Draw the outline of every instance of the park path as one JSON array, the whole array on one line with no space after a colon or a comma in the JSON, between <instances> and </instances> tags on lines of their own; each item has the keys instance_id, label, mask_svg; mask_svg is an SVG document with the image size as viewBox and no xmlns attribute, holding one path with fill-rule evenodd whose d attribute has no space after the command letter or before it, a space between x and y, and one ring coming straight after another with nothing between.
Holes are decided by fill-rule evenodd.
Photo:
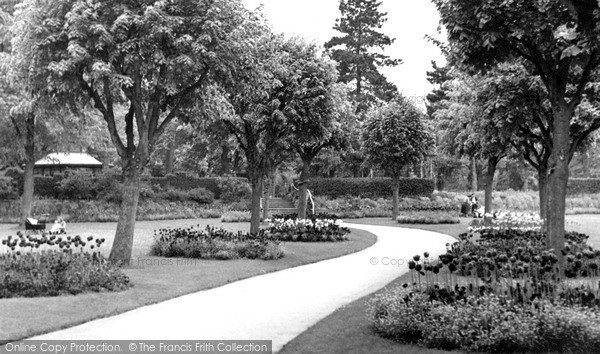
<instances>
[{"instance_id":1,"label":"park path","mask_svg":"<svg viewBox=\"0 0 600 354\"><path fill-rule=\"evenodd\" d=\"M378 239L374 245L362 251L346 256L254 277L209 290L199 292L133 310L125 313L39 336L29 339L105 340L272 340L274 353L280 350L285 344L317 322L341 307L378 290L408 270L406 263L414 255L427 251L436 256L444 252L446 243L456 241L452 237L429 231L393 227L346 224L348 227L365 230L376 235Z\"/></svg>"}]
</instances>

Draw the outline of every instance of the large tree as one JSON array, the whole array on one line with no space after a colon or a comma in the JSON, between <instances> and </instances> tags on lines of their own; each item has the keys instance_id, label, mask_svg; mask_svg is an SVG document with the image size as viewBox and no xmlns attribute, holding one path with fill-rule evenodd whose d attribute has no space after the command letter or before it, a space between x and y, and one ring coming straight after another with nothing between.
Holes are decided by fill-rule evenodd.
<instances>
[{"instance_id":1,"label":"large tree","mask_svg":"<svg viewBox=\"0 0 600 354\"><path fill-rule=\"evenodd\" d=\"M547 90L552 111L552 150L549 163L548 183L549 187L547 225L550 246L557 250L564 248L566 189L569 175L570 147L570 129L571 121L594 71L600 63L599 4L594 0L565 0L557 1L501 0L433 0L441 15L441 21L447 30L450 48L458 62L470 68L487 69L497 63L517 58L524 60L530 73L539 76ZM562 252L557 252L561 260L562 267Z\"/></svg>"},{"instance_id":2,"label":"large tree","mask_svg":"<svg viewBox=\"0 0 600 354\"><path fill-rule=\"evenodd\" d=\"M357 110L364 112L375 99L389 101L397 94L397 89L394 84L388 82L384 75L380 73L379 68L383 66L397 66L401 61L397 59L393 59L381 52L393 43L394 39L381 32L381 28L387 20L387 13L380 11L381 1L377 0L340 0L339 8L341 13L341 18L337 19L334 28L342 36L335 36L325 44L325 48L330 50L332 59L338 62L339 80L345 83L351 82L356 86L352 94L359 103Z\"/></svg>"},{"instance_id":3,"label":"large tree","mask_svg":"<svg viewBox=\"0 0 600 354\"><path fill-rule=\"evenodd\" d=\"M194 93L210 79L212 74L227 69L229 46L243 28L245 11L239 2L230 0L174 1L103 1L62 0L49 2L34 0L26 0L18 16L16 41L21 42L28 38L35 38L32 42L38 65L44 67L46 87L50 92L69 93L79 102L90 102L105 120L113 143L121 159L124 185L123 196L115 238L110 257L111 261L126 264L130 261L139 194L141 173L147 164L157 139L175 118L186 120L189 107L195 103ZM118 106L124 106L124 114L119 114Z\"/></svg>"},{"instance_id":4,"label":"large tree","mask_svg":"<svg viewBox=\"0 0 600 354\"><path fill-rule=\"evenodd\" d=\"M489 121L488 125L494 127L496 136L513 146L515 151L537 171L538 177L540 212L540 217L546 220L547 214L548 186L547 182L552 144L552 128L553 114L548 94L543 83L538 77L531 75L520 63L509 63L496 68L486 77L483 90L479 93L479 99L485 110L485 118ZM600 122L598 118L598 95L595 85L590 85L586 90L583 96L582 102L575 111L570 127L570 144L568 157L569 161L573 158L575 152L586 147L592 134ZM597 80L596 74L593 81Z\"/></svg>"},{"instance_id":5,"label":"large tree","mask_svg":"<svg viewBox=\"0 0 600 354\"><path fill-rule=\"evenodd\" d=\"M375 166L381 168L392 177L393 205L393 219L398 218L399 183L403 167L421 161L427 156L433 139L423 123L424 115L406 98L400 96L384 107L374 112L366 124L363 137L363 147L368 157L368 161Z\"/></svg>"},{"instance_id":6,"label":"large tree","mask_svg":"<svg viewBox=\"0 0 600 354\"><path fill-rule=\"evenodd\" d=\"M293 99L293 86L297 77L302 75L302 71L293 65L302 58L302 46L295 40L285 40L279 35L272 34L265 25L258 24L253 30L252 45L239 47L235 52L237 70L232 70L225 85L221 88L215 87L210 88L211 94L203 114L219 118L234 137L246 157L247 173L252 190L250 233L258 233L260 225L260 199L263 194L263 180L273 162L277 161L282 152L288 148L285 138L291 129L287 123L287 117L295 112L289 104Z\"/></svg>"}]
</instances>

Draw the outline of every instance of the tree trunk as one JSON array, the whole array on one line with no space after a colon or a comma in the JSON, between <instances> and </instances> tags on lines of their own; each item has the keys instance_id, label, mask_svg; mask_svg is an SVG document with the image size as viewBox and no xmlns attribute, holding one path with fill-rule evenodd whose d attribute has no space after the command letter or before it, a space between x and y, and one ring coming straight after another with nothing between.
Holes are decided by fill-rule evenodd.
<instances>
[{"instance_id":1,"label":"tree trunk","mask_svg":"<svg viewBox=\"0 0 600 354\"><path fill-rule=\"evenodd\" d=\"M548 189L547 172L547 168L543 167L538 171L539 201L539 211L540 217L543 221L547 219L548 199Z\"/></svg>"},{"instance_id":2,"label":"tree trunk","mask_svg":"<svg viewBox=\"0 0 600 354\"><path fill-rule=\"evenodd\" d=\"M549 246L554 249L559 259L558 266L562 271L564 258L561 251L564 247L565 235L565 222L566 192L569 175L569 162L568 153L570 145L570 139L569 134L571 113L566 103L563 102L556 105L553 109L553 150L550 158L548 184L548 205L547 218Z\"/></svg>"},{"instance_id":3,"label":"tree trunk","mask_svg":"<svg viewBox=\"0 0 600 354\"><path fill-rule=\"evenodd\" d=\"M173 138L169 137L170 140L168 144L167 150L165 154L165 174L169 174L173 173L174 165L174 158L176 146Z\"/></svg>"},{"instance_id":4,"label":"tree trunk","mask_svg":"<svg viewBox=\"0 0 600 354\"><path fill-rule=\"evenodd\" d=\"M308 184L310 176L310 169L311 159L303 159L303 163L300 178L298 196L299 194L298 209L298 219L305 219L306 217L307 202L308 196L307 197Z\"/></svg>"},{"instance_id":5,"label":"tree trunk","mask_svg":"<svg viewBox=\"0 0 600 354\"><path fill-rule=\"evenodd\" d=\"M252 191L251 202L251 211L250 234L258 234L260 227L260 201L262 194L262 187L263 183L262 174L258 173L254 173L251 177L251 187Z\"/></svg>"},{"instance_id":6,"label":"tree trunk","mask_svg":"<svg viewBox=\"0 0 600 354\"><path fill-rule=\"evenodd\" d=\"M471 180L471 184L470 188L472 192L476 192L477 190L478 185L477 180L477 166L476 159L472 158L470 162L470 170Z\"/></svg>"},{"instance_id":7,"label":"tree trunk","mask_svg":"<svg viewBox=\"0 0 600 354\"><path fill-rule=\"evenodd\" d=\"M492 205L494 185L494 178L496 170L497 165L500 159L494 158L489 158L488 161L487 172L487 176L486 174L487 179L485 187L485 194L484 199L485 213L492 213Z\"/></svg>"},{"instance_id":8,"label":"tree trunk","mask_svg":"<svg viewBox=\"0 0 600 354\"><path fill-rule=\"evenodd\" d=\"M22 208L21 213L23 226L27 217L31 217L32 208L34 191L34 175L35 153L35 115L32 113L26 117L25 138L24 144L25 146L26 161L24 170L23 187L23 193L21 198Z\"/></svg>"},{"instance_id":9,"label":"tree trunk","mask_svg":"<svg viewBox=\"0 0 600 354\"><path fill-rule=\"evenodd\" d=\"M225 143L221 146L222 150L220 157L221 167L221 171L223 175L230 175L231 173L231 164L229 156L230 149L227 143Z\"/></svg>"},{"instance_id":10,"label":"tree trunk","mask_svg":"<svg viewBox=\"0 0 600 354\"><path fill-rule=\"evenodd\" d=\"M399 179L396 175L393 179L393 211L392 220L396 221L399 215Z\"/></svg>"},{"instance_id":11,"label":"tree trunk","mask_svg":"<svg viewBox=\"0 0 600 354\"><path fill-rule=\"evenodd\" d=\"M135 163L137 158L128 158L124 159L123 174L123 185L122 198L116 232L114 241L109 258L111 262L122 265L129 265L131 258L139 197L140 185L140 178L143 167L140 162ZM140 158L139 161L145 161L145 158Z\"/></svg>"},{"instance_id":12,"label":"tree trunk","mask_svg":"<svg viewBox=\"0 0 600 354\"><path fill-rule=\"evenodd\" d=\"M269 210L270 198L274 196L275 186L275 174L276 168L270 168L268 174L266 178L266 184L263 185L263 210L262 219L265 220L270 218Z\"/></svg>"}]
</instances>

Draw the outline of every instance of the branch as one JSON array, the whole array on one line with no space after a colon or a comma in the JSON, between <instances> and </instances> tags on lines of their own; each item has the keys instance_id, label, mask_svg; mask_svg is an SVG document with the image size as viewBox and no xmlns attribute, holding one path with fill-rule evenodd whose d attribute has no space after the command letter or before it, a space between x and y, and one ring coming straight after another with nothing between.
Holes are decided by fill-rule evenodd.
<instances>
[{"instance_id":1,"label":"branch","mask_svg":"<svg viewBox=\"0 0 600 354\"><path fill-rule=\"evenodd\" d=\"M22 133L19 127L17 122L12 114L10 115L9 116L11 121L17 133L18 137L22 139L23 137Z\"/></svg>"},{"instance_id":2,"label":"branch","mask_svg":"<svg viewBox=\"0 0 600 354\"><path fill-rule=\"evenodd\" d=\"M114 116L111 117L108 113L107 109L104 105L100 96L83 78L81 73L78 78L81 86L85 92L87 92L94 102L94 106L101 112L104 119L107 123L110 135L113 142L117 150L117 152L121 157L125 157L126 149L119 135L115 122Z\"/></svg>"}]
</instances>

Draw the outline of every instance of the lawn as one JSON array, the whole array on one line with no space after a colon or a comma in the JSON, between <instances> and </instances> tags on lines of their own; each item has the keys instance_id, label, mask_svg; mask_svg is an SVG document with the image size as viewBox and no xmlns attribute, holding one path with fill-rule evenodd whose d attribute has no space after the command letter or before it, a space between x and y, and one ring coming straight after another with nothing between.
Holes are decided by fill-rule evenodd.
<instances>
[{"instance_id":1,"label":"lawn","mask_svg":"<svg viewBox=\"0 0 600 354\"><path fill-rule=\"evenodd\" d=\"M368 295L346 306L339 309L310 328L287 344L279 353L402 353L429 354L450 352L401 344L389 339L382 338L373 331L367 318L367 302L377 294L387 289L411 282L410 275L406 273L374 294ZM455 237L461 233L466 232L468 224L472 219L461 218L461 224L439 225L432 225L400 224L388 218L367 218L363 219L352 220L352 223L414 228L444 233ZM596 248L600 248L600 215L567 215L567 229L585 233L590 236L588 243ZM451 353L458 353L456 350Z\"/></svg>"},{"instance_id":2,"label":"lawn","mask_svg":"<svg viewBox=\"0 0 600 354\"><path fill-rule=\"evenodd\" d=\"M376 240L375 236L366 232L355 230L350 234L350 241L333 243L283 243L286 257L273 261L250 260L246 259L225 261L207 260L173 259L147 256L153 237L153 230L162 227L183 227L193 225L218 225L232 231L249 229L249 223L231 224L223 224L217 219L197 219L193 220L145 221L137 222L132 264L123 270L130 278L134 286L127 291L115 293L89 293L73 296L0 299L0 343L17 340L83 323L98 318L114 315L142 306L163 301L183 295L220 286L238 280L356 252L372 245ZM108 244L104 251L109 251L117 223L90 223L76 224L72 223L67 226L70 235L93 235L106 238ZM0 239L19 230L15 225L0 225Z\"/></svg>"}]
</instances>

